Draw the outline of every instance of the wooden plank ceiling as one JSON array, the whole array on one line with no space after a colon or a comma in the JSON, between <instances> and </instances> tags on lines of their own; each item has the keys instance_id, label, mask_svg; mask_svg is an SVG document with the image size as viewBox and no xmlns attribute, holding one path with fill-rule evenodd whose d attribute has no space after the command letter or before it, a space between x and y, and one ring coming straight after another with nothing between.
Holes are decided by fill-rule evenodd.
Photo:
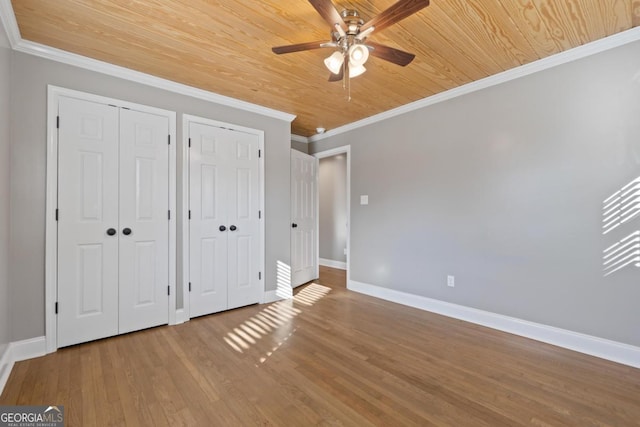
<instances>
[{"instance_id":1,"label":"wooden plank ceiling","mask_svg":"<svg viewBox=\"0 0 640 427\"><path fill-rule=\"evenodd\" d=\"M365 74L352 80L350 102L341 83L330 83L323 61L333 50L322 49L277 56L270 51L272 46L329 39L329 27L307 0L222 0L12 0L22 38L235 98L298 115L292 126L292 133L307 136L314 134L317 126L331 129L628 29L640 23L640 0L432 0L430 6L399 23L371 36L370 40L414 53L417 57L408 67L401 67L371 56ZM337 9L356 8L365 21L393 4L395 0L334 0Z\"/></svg>"}]
</instances>

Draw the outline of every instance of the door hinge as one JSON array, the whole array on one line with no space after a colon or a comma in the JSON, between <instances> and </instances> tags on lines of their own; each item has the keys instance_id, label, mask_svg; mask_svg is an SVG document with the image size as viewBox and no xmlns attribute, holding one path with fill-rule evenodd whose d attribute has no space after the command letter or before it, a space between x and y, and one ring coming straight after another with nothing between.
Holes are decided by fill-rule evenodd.
<instances>
[{"instance_id":1,"label":"door hinge","mask_svg":"<svg viewBox=\"0 0 640 427\"><path fill-rule=\"evenodd\" d=\"M259 279L260 281L262 277L261 276L261 272L259 272Z\"/></svg>"},{"instance_id":2,"label":"door hinge","mask_svg":"<svg viewBox=\"0 0 640 427\"><path fill-rule=\"evenodd\" d=\"M171 135L168 135L168 145L172 144L171 143Z\"/></svg>"},{"instance_id":3,"label":"door hinge","mask_svg":"<svg viewBox=\"0 0 640 427\"><path fill-rule=\"evenodd\" d=\"M188 213L188 219L191 220L191 210L189 210Z\"/></svg>"},{"instance_id":4,"label":"door hinge","mask_svg":"<svg viewBox=\"0 0 640 427\"><path fill-rule=\"evenodd\" d=\"M172 211L168 210L168 218L170 221L171 217L171 212Z\"/></svg>"},{"instance_id":5,"label":"door hinge","mask_svg":"<svg viewBox=\"0 0 640 427\"><path fill-rule=\"evenodd\" d=\"M58 221L59 217L59 211L56 207L55 214L55 220Z\"/></svg>"},{"instance_id":6,"label":"door hinge","mask_svg":"<svg viewBox=\"0 0 640 427\"><path fill-rule=\"evenodd\" d=\"M191 148L191 138L189 138L188 141L188 147Z\"/></svg>"},{"instance_id":7,"label":"door hinge","mask_svg":"<svg viewBox=\"0 0 640 427\"><path fill-rule=\"evenodd\" d=\"M60 116L57 116L56 119L56 126L58 130L60 126Z\"/></svg>"},{"instance_id":8,"label":"door hinge","mask_svg":"<svg viewBox=\"0 0 640 427\"><path fill-rule=\"evenodd\" d=\"M261 151L259 148L258 152L259 150L259 158L261 158Z\"/></svg>"},{"instance_id":9,"label":"door hinge","mask_svg":"<svg viewBox=\"0 0 640 427\"><path fill-rule=\"evenodd\" d=\"M259 219L261 219L261 210L259 210Z\"/></svg>"},{"instance_id":10,"label":"door hinge","mask_svg":"<svg viewBox=\"0 0 640 427\"><path fill-rule=\"evenodd\" d=\"M57 316L58 312L58 302L55 302L55 313Z\"/></svg>"},{"instance_id":11,"label":"door hinge","mask_svg":"<svg viewBox=\"0 0 640 427\"><path fill-rule=\"evenodd\" d=\"M167 288L167 295L170 295L170 284Z\"/></svg>"},{"instance_id":12,"label":"door hinge","mask_svg":"<svg viewBox=\"0 0 640 427\"><path fill-rule=\"evenodd\" d=\"M189 292L191 292L191 288L192 290L191 285L192 285L190 281L188 284L188 288Z\"/></svg>"}]
</instances>

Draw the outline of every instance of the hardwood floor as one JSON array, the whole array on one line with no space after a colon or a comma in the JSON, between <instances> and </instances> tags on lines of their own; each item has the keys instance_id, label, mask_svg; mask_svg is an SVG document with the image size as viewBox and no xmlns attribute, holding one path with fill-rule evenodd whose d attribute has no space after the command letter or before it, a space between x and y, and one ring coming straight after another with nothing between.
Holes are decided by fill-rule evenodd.
<instances>
[{"instance_id":1,"label":"hardwood floor","mask_svg":"<svg viewBox=\"0 0 640 427\"><path fill-rule=\"evenodd\" d=\"M467 323L346 291L344 271L321 267L321 279L298 289L294 299L261 306L257 305L192 320L182 325L157 328L58 350L55 354L17 363L0 398L0 405L64 405L68 426L118 425L141 426L185 425L206 426L259 425L305 426L310 425L342 425L553 426L640 426L640 370Z\"/></svg>"}]
</instances>

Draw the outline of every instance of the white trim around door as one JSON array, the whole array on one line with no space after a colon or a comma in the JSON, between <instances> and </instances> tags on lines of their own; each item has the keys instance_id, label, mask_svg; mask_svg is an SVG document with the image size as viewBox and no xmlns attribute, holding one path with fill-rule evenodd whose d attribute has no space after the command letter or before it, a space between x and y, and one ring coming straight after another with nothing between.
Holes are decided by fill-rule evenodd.
<instances>
[{"instance_id":1,"label":"white trim around door","mask_svg":"<svg viewBox=\"0 0 640 427\"><path fill-rule=\"evenodd\" d=\"M260 248L259 257L259 268L261 272L261 286L262 294L260 298L261 303L267 302L265 290L265 220L265 166L264 131L192 115L182 114L182 137L181 142L182 164L182 221L181 225L182 237L182 242L181 246L182 254L181 260L182 264L182 272L183 308L178 311L178 322L185 322L191 318L189 283L190 279L190 246L189 211L190 173L189 150L189 134L190 124L194 123L223 128L255 135L258 139L258 146L261 154L259 158L259 209L261 213L261 219L259 227Z\"/></svg>"},{"instance_id":2,"label":"white trim around door","mask_svg":"<svg viewBox=\"0 0 640 427\"><path fill-rule=\"evenodd\" d=\"M168 312L169 324L176 324L176 215L176 113L171 111L156 108L54 86L48 85L47 123L46 218L45 245L45 331L46 353L56 352L57 346L57 328L56 313L58 268L57 264L58 254L57 242L58 238L58 228L56 222L56 211L58 204L58 136L57 128L58 107L61 96L99 103L115 105L168 118L169 126L169 251L168 257L169 267L169 303Z\"/></svg>"},{"instance_id":3,"label":"white trim around door","mask_svg":"<svg viewBox=\"0 0 640 427\"><path fill-rule=\"evenodd\" d=\"M350 262L351 258L350 254L351 244L350 246L351 224L350 206L351 196L351 150L350 145L348 145L314 153L313 155L318 161L323 158L334 156L340 154L346 154L347 176L346 175L347 212L347 236L346 267L347 283L349 283L350 277ZM316 253L319 258L319 242L320 238L319 231L319 199L316 202L316 223L317 247ZM318 187L317 195L319 195L320 190ZM318 258L318 264L320 264L320 260Z\"/></svg>"}]
</instances>

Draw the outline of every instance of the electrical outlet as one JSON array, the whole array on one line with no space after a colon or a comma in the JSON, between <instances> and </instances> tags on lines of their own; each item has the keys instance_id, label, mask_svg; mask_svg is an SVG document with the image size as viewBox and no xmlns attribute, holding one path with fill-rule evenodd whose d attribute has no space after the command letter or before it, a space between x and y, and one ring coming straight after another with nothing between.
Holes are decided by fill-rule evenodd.
<instances>
[{"instance_id":1,"label":"electrical outlet","mask_svg":"<svg viewBox=\"0 0 640 427\"><path fill-rule=\"evenodd\" d=\"M447 286L451 287L455 287L455 277L451 275L448 275L447 278Z\"/></svg>"}]
</instances>

